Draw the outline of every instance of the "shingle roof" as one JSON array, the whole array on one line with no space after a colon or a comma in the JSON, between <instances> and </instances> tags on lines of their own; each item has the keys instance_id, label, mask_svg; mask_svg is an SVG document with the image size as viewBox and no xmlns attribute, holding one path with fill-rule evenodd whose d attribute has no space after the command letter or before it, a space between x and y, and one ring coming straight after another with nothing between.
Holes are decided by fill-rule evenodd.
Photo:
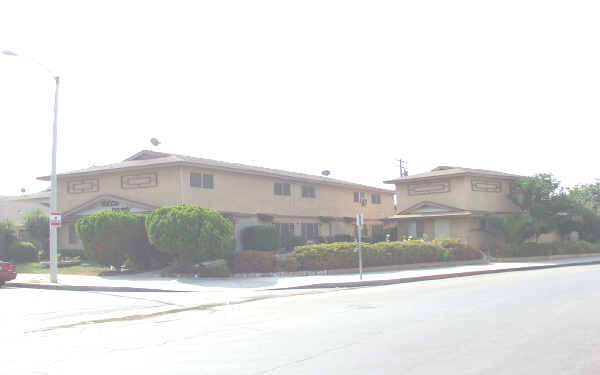
<instances>
[{"instance_id":1,"label":"shingle roof","mask_svg":"<svg viewBox=\"0 0 600 375\"><path fill-rule=\"evenodd\" d=\"M192 166L216 170L220 170L278 178L285 180L301 182L317 183L350 187L393 194L393 190L384 189L330 178L329 177L319 176L274 169L220 161L175 154L162 153L148 150L144 150L128 158L123 162L100 166L93 166L89 168L71 171L59 174L58 177L72 177L115 172L116 171L157 167L163 167L179 165ZM49 176L46 176L37 178L41 180L49 180Z\"/></svg>"},{"instance_id":2,"label":"shingle roof","mask_svg":"<svg viewBox=\"0 0 600 375\"><path fill-rule=\"evenodd\" d=\"M384 183L393 184L401 182L410 182L422 180L429 180L444 177L450 177L467 175L476 176L498 178L515 179L523 176L507 173L488 170L457 167L448 167L444 166L435 168L430 172L422 173L410 176L396 178L392 180L384 181Z\"/></svg>"},{"instance_id":3,"label":"shingle roof","mask_svg":"<svg viewBox=\"0 0 600 375\"><path fill-rule=\"evenodd\" d=\"M45 199L49 199L50 197L50 192L48 191L44 191L42 192L29 194L17 196L3 197L7 201L24 201L28 200Z\"/></svg>"}]
</instances>

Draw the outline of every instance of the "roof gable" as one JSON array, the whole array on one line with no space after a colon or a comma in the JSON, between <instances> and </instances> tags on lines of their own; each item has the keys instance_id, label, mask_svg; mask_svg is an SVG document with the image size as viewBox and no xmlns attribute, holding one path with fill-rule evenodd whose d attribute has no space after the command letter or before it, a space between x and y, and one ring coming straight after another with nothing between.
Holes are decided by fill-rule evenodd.
<instances>
[{"instance_id":1,"label":"roof gable","mask_svg":"<svg viewBox=\"0 0 600 375\"><path fill-rule=\"evenodd\" d=\"M426 214L443 213L462 212L466 210L462 209L433 202L429 201L423 201L408 208L399 213L403 215L406 214Z\"/></svg>"},{"instance_id":2,"label":"roof gable","mask_svg":"<svg viewBox=\"0 0 600 375\"><path fill-rule=\"evenodd\" d=\"M143 160L154 159L171 156L171 154L170 154L159 152L148 150L143 150L126 159L123 161Z\"/></svg>"},{"instance_id":3,"label":"roof gable","mask_svg":"<svg viewBox=\"0 0 600 375\"><path fill-rule=\"evenodd\" d=\"M85 216L105 211L122 211L134 213L143 213L152 211L159 207L135 201L113 195L101 195L93 199L71 209L63 214L65 217L74 216Z\"/></svg>"}]
</instances>

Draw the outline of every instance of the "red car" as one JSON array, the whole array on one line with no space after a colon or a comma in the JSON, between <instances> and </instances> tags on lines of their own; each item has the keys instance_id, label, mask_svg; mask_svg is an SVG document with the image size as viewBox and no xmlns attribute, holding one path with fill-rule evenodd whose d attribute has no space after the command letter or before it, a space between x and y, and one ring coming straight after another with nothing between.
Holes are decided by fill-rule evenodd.
<instances>
[{"instance_id":1,"label":"red car","mask_svg":"<svg viewBox=\"0 0 600 375\"><path fill-rule=\"evenodd\" d=\"M16 266L6 262L0 261L0 286L1 286L7 281L13 280L15 279L17 275Z\"/></svg>"}]
</instances>

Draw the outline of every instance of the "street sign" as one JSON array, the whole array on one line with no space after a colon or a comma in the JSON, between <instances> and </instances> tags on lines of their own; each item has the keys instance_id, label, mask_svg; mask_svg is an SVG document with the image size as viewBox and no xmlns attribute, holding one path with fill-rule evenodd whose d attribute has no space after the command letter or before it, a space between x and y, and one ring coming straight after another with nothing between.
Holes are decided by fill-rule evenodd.
<instances>
[{"instance_id":1,"label":"street sign","mask_svg":"<svg viewBox=\"0 0 600 375\"><path fill-rule=\"evenodd\" d=\"M50 213L49 221L51 226L60 227L61 227L62 221L62 217L60 213L52 213L51 215Z\"/></svg>"}]
</instances>

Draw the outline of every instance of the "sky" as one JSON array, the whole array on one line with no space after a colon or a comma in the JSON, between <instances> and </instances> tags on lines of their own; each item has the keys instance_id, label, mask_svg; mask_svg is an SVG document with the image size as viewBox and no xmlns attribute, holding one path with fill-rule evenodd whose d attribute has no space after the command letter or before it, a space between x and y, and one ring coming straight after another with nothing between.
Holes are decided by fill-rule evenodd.
<instances>
[{"instance_id":1,"label":"sky","mask_svg":"<svg viewBox=\"0 0 600 375\"><path fill-rule=\"evenodd\" d=\"M0 196L38 192L49 185L35 178L51 173L51 137L54 90L53 76L35 62L41 63L60 76L57 169L61 172L117 162L145 149L314 174L330 169L331 177L381 187L392 187L381 182L399 176L397 159L405 160L409 174L423 173L441 165L488 169L524 175L551 172L566 186L594 182L600 175L594 163L600 135L600 1L458 1L326 1L227 1L53 1L3 0L0 4L0 48L17 52L19 57L0 55ZM162 142L157 148L149 143L153 136Z\"/></svg>"}]
</instances>

